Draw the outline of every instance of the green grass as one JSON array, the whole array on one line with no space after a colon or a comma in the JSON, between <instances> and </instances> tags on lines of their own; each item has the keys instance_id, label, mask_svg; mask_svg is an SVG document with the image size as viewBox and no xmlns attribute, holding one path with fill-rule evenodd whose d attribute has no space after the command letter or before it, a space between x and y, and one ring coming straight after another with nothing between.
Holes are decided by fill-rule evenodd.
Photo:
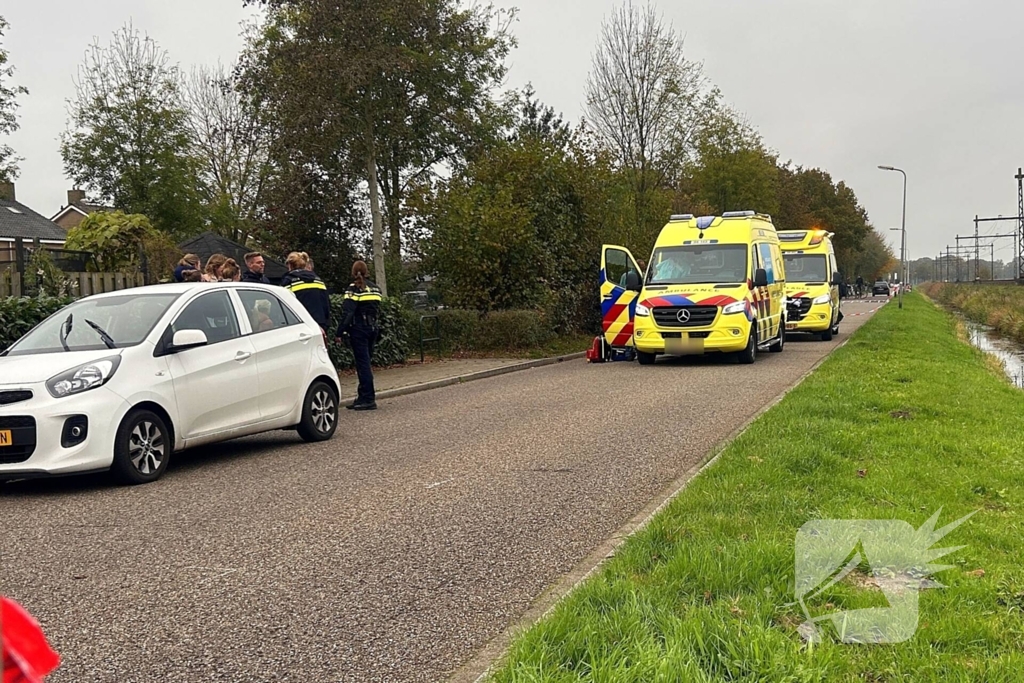
<instances>
[{"instance_id":1,"label":"green grass","mask_svg":"<svg viewBox=\"0 0 1024 683\"><path fill-rule=\"evenodd\" d=\"M1024 395L994 373L982 355L959 340L955 320L918 295L910 295L903 311L886 306L806 381L750 427L649 526L628 541L596 576L581 586L540 623L519 637L493 678L498 681L588 681L616 683L659 681L1024 681L1024 533L1021 510L1024 503ZM815 519L901 519L919 527L942 506L940 526L980 509L979 513L938 545L968 546L943 561L955 567L935 576L946 588L921 593L919 631L909 642L889 645L843 645L829 625L824 643L808 647L796 630L804 619L794 600L794 541L799 527ZM887 606L880 592L844 581L814 606L823 611Z\"/></svg>"}]
</instances>

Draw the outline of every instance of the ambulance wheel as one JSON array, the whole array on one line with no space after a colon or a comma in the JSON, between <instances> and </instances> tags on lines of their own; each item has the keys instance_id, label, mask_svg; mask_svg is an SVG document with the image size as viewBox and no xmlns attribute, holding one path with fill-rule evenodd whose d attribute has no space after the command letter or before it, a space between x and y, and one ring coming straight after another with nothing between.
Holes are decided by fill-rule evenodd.
<instances>
[{"instance_id":1,"label":"ambulance wheel","mask_svg":"<svg viewBox=\"0 0 1024 683\"><path fill-rule=\"evenodd\" d=\"M824 332L820 335L822 341L828 342L833 340L835 329L834 327L830 327L829 329Z\"/></svg>"},{"instance_id":2,"label":"ambulance wheel","mask_svg":"<svg viewBox=\"0 0 1024 683\"><path fill-rule=\"evenodd\" d=\"M786 338L786 322L784 318L780 322L778 338L770 347L770 351L774 353L781 353L784 349Z\"/></svg>"},{"instance_id":3,"label":"ambulance wheel","mask_svg":"<svg viewBox=\"0 0 1024 683\"><path fill-rule=\"evenodd\" d=\"M737 357L739 364L752 364L756 361L758 341L756 324L756 320L752 326L747 346L744 350L738 353Z\"/></svg>"},{"instance_id":4,"label":"ambulance wheel","mask_svg":"<svg viewBox=\"0 0 1024 683\"><path fill-rule=\"evenodd\" d=\"M651 365L655 364L657 358L656 354L637 351L636 354L639 365Z\"/></svg>"}]
</instances>

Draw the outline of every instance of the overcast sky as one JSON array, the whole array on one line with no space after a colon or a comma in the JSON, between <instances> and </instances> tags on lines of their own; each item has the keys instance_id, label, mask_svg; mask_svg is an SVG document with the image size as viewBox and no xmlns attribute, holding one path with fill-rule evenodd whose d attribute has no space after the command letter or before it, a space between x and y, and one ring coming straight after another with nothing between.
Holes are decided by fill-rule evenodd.
<instances>
[{"instance_id":1,"label":"overcast sky","mask_svg":"<svg viewBox=\"0 0 1024 683\"><path fill-rule=\"evenodd\" d=\"M1006 0L664 0L657 5L685 37L689 58L704 62L706 72L733 106L748 116L771 148L800 165L822 167L852 186L880 231L901 223L902 176L877 170L879 163L903 167L909 175L908 238L910 257L933 256L959 234L973 233L973 216L1017 215L1016 170L1024 164L1024 86L1018 46L1024 19L1024 2ZM17 70L16 81L32 91L20 101L22 129L9 141L25 159L17 184L19 199L43 214L53 214L63 203L69 184L63 174L57 139L66 122L65 100L72 95L75 70L94 35L104 40L128 19L157 40L182 66L232 60L241 46L239 23L252 15L239 0L18 0L0 9L12 25L5 41ZM583 90L602 19L617 2L613 0L498 0L497 4L521 9L515 29L520 45L511 58L510 87L533 83L540 98L574 120L581 115ZM1012 232L1012 223L983 226L982 232ZM1013 250L1004 239L1001 257L1008 260ZM892 244L898 244L898 234L886 232Z\"/></svg>"}]
</instances>

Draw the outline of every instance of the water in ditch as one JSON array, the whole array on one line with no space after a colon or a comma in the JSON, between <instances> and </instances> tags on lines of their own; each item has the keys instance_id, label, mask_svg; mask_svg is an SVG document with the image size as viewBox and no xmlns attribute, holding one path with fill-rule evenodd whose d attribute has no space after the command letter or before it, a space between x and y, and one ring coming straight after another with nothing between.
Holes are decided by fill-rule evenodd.
<instances>
[{"instance_id":1,"label":"water in ditch","mask_svg":"<svg viewBox=\"0 0 1024 683\"><path fill-rule=\"evenodd\" d=\"M1004 370L1016 387L1024 389L1024 346L1000 336L996 331L989 327L968 321L965 322L972 344L983 351L997 357L1002 363Z\"/></svg>"}]
</instances>

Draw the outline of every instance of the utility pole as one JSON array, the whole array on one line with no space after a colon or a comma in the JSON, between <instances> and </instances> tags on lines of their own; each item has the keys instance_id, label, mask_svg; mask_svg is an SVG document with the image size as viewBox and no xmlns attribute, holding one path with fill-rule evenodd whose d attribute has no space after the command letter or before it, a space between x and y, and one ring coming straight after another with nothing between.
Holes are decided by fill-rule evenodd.
<instances>
[{"instance_id":1,"label":"utility pole","mask_svg":"<svg viewBox=\"0 0 1024 683\"><path fill-rule=\"evenodd\" d=\"M1018 280L1024 280L1024 169L1019 168L1018 173L1015 177L1018 182L1018 195L1019 205L1018 222L1019 222L1017 243L1018 247L1017 252L1017 264Z\"/></svg>"},{"instance_id":2,"label":"utility pole","mask_svg":"<svg viewBox=\"0 0 1024 683\"><path fill-rule=\"evenodd\" d=\"M974 236L975 244L975 280L980 280L980 272L979 267L980 263L979 234L979 216L976 214L975 223L975 232Z\"/></svg>"}]
</instances>

